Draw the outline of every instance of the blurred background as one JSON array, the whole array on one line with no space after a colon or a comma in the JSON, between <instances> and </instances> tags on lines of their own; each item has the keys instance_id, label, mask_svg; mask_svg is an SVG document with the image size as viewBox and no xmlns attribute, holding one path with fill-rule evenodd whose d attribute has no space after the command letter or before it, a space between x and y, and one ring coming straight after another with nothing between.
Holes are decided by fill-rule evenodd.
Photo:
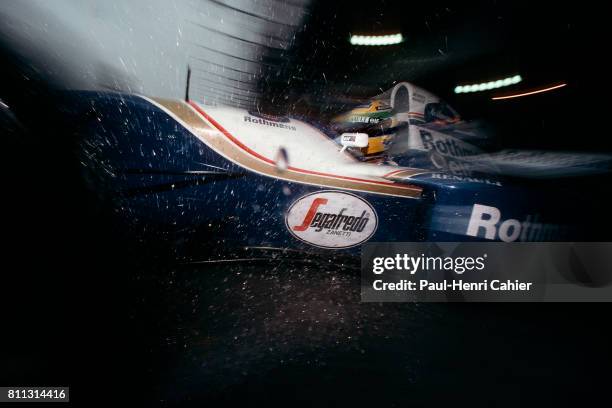
<instances>
[{"instance_id":1,"label":"blurred background","mask_svg":"<svg viewBox=\"0 0 612 408\"><path fill-rule=\"evenodd\" d=\"M595 2L575 4L546 1L468 1L464 2L245 0L105 1L28 1L0 3L0 129L3 144L2 175L4 191L2 309L4 327L0 369L0 383L7 385L70 385L72 400L84 405L125 400L136 405L200 406L236 403L319 406L376 404L398 406L467 402L460 395L479 405L571 405L599 395L607 386L610 356L607 305L565 304L475 305L359 304L358 275L325 265L265 264L176 266L145 243L126 238L81 180L75 142L66 132L61 111L62 91L90 89L184 98L189 75L189 96L194 100L304 116L315 120L329 117L402 81L410 81L446 99L467 119L484 123L504 147L597 153L610 152L610 138L606 133L605 14ZM353 36L395 35L401 33L402 42L382 46L356 45ZM520 75L521 82L504 87L471 91L472 86ZM494 99L563 85L547 92L508 99ZM470 84L470 92L455 92Z\"/></svg>"},{"instance_id":2,"label":"blurred background","mask_svg":"<svg viewBox=\"0 0 612 408\"><path fill-rule=\"evenodd\" d=\"M31 1L0 5L3 21L1 34L4 47L13 54L4 65L22 64L31 74L70 89L110 89L163 97L184 97L188 65L192 71L190 90L192 100L297 112L318 116L339 111L352 99L370 97L400 81L410 81L448 100L466 119L487 119L495 128L505 147L530 147L596 150L609 147L608 138L593 134L585 144L579 136L605 111L593 97L604 81L602 62L593 60L597 50L604 49L604 37L599 33L604 23L596 5L578 7L552 2L504 1L432 2L368 1L279 1L201 0L132 2L116 1ZM486 83L520 74L522 81L508 88L458 94L453 91L459 85ZM355 35L385 35L401 33L401 43L382 46L354 45L349 39ZM490 98L542 89L566 83L567 87L537 96L495 101Z\"/></svg>"}]
</instances>

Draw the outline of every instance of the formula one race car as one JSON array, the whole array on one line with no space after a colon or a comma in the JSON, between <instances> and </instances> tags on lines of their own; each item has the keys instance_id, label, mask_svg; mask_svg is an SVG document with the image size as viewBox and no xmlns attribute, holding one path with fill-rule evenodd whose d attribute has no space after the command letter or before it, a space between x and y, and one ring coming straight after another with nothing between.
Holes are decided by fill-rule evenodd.
<instances>
[{"instance_id":1,"label":"formula one race car","mask_svg":"<svg viewBox=\"0 0 612 408\"><path fill-rule=\"evenodd\" d=\"M599 174L609 170L607 158L573 156L573 160L554 159L563 164L567 174L541 175L548 156L522 154L519 166L508 165L511 153L486 154L474 141L480 140L449 106L436 97L408 83L399 83L364 108L341 115L326 126L336 132L342 147L318 128L302 120L227 107L204 105L191 100L170 100L112 93L78 93L72 113L89 119L80 125L82 162L95 191L103 191L120 218L147 231L161 231L198 245L220 249L252 247L279 248L310 252L341 251L355 255L364 242L499 240L507 242L597 239L606 237L607 228L598 221L604 205L584 196L594 193ZM366 133L377 127L387 140L382 143L387 159L376 163L366 160L361 153L371 145L371 138L379 136ZM83 114L81 106L88 106L88 116ZM518 166L523 174L512 172Z\"/></svg>"}]
</instances>

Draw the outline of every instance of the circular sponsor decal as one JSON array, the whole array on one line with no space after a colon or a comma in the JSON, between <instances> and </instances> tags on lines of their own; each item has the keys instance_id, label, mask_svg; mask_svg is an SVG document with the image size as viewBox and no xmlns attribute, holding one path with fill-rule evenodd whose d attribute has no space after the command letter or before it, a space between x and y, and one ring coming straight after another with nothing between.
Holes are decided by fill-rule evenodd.
<instances>
[{"instance_id":1,"label":"circular sponsor decal","mask_svg":"<svg viewBox=\"0 0 612 408\"><path fill-rule=\"evenodd\" d=\"M378 220L375 210L367 201L353 194L337 191L319 191L301 197L292 204L286 213L285 222L288 229L293 236L302 241L318 247L332 249L349 248L360 244L371 238L377 228Z\"/></svg>"}]
</instances>

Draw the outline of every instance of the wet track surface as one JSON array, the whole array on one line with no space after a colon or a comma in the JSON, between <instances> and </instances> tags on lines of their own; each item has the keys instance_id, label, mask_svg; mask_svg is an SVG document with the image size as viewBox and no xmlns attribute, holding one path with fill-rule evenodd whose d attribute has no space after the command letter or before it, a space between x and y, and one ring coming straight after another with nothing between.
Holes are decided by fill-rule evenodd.
<instances>
[{"instance_id":1,"label":"wet track surface","mask_svg":"<svg viewBox=\"0 0 612 408\"><path fill-rule=\"evenodd\" d=\"M467 403L478 406L574 406L600 394L607 387L611 357L608 304L468 304L360 303L360 274L331 264L306 266L283 263L169 265L154 258L128 256L134 249L120 240L107 240L97 249L86 241L71 247L71 268L52 273L46 268L56 263L53 230L49 229L48 251L42 247L40 257L23 256L20 268L37 266L40 273L26 271L11 275L15 285L3 286L10 300L10 288L38 284L5 306L6 331L3 362L7 378L18 383L48 383L52 381L70 384L73 402L91 402L91 394L99 397L92 404L110 406L119 399L136 406L225 406L232 404L259 406L417 406Z\"/></svg>"},{"instance_id":2,"label":"wet track surface","mask_svg":"<svg viewBox=\"0 0 612 408\"><path fill-rule=\"evenodd\" d=\"M290 266L207 266L175 268L165 277L138 276L138 286L147 292L133 308L132 320L146 322L148 350L143 356L149 364L147 382L156 391L147 395L171 405L197 405L203 403L248 403L258 405L293 405L320 406L378 404L385 406L423 405L427 402L450 403L467 398L480 403L496 401L495 405L515 406L527 403L566 404L598 389L603 380L597 373L605 368L610 355L601 329L592 324L601 313L590 306L514 304L360 304L359 275L334 271L333 267L292 270Z\"/></svg>"}]
</instances>

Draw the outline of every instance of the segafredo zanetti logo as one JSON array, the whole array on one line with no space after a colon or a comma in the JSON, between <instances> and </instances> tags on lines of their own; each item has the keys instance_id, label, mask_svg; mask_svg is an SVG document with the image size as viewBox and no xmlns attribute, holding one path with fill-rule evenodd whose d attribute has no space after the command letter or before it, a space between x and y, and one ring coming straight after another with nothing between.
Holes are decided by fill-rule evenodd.
<instances>
[{"instance_id":1,"label":"segafredo zanetti logo","mask_svg":"<svg viewBox=\"0 0 612 408\"><path fill-rule=\"evenodd\" d=\"M293 236L312 245L324 248L335 249L347 248L358 245L366 241L373 235L377 228L378 220L374 208L365 200L353 194L336 191L322 191L303 196L293 203L287 212L285 220L287 228Z\"/></svg>"}]
</instances>

